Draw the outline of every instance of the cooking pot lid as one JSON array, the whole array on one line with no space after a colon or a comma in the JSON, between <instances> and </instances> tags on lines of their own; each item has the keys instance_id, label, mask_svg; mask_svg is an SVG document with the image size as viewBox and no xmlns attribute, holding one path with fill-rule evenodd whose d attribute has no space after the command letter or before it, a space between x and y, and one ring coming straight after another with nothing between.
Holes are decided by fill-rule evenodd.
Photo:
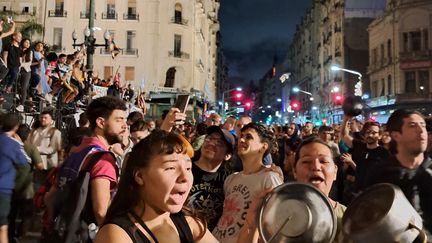
<instances>
[{"instance_id":1,"label":"cooking pot lid","mask_svg":"<svg viewBox=\"0 0 432 243\"><path fill-rule=\"evenodd\" d=\"M259 214L258 227L262 238L267 242L331 242L334 237L336 230L336 218L331 205L326 196L317 189L309 185L301 183L287 183L275 188L266 198L260 210Z\"/></svg>"}]
</instances>

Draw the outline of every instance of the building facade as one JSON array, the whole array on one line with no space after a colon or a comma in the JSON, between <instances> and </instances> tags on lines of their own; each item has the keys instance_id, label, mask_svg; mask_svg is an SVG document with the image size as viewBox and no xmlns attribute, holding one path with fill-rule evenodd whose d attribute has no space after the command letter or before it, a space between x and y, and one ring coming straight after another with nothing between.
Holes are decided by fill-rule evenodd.
<instances>
[{"instance_id":1,"label":"building facade","mask_svg":"<svg viewBox=\"0 0 432 243\"><path fill-rule=\"evenodd\" d=\"M385 122L392 111L399 108L417 109L427 115L432 114L432 34L432 2L427 0L412 1L406 0L388 0L386 6L386 10L384 14L369 25L369 63L368 72L370 83L370 99L368 103L372 110L372 114L379 122Z\"/></svg>"},{"instance_id":2,"label":"building facade","mask_svg":"<svg viewBox=\"0 0 432 243\"><path fill-rule=\"evenodd\" d=\"M290 101L295 100L301 104L300 108L296 111L289 106L284 116L291 119L294 115L298 118L296 122L312 121L317 122L340 123L343 115L340 104L334 101L336 96L354 95L354 85L358 82L358 76L343 72L337 72L330 70L333 65L343 68L357 71L365 75L367 70L368 62L368 40L367 27L375 18L383 13L385 5L385 0L376 1L372 0L365 1L343 0L324 0L313 2L312 6L302 18L298 25L292 42L287 53L290 65L286 71L292 74L287 86L296 87L302 91L293 93L291 88L288 96Z\"/></svg>"},{"instance_id":3,"label":"building facade","mask_svg":"<svg viewBox=\"0 0 432 243\"><path fill-rule=\"evenodd\" d=\"M124 81L133 84L136 89L141 88L147 92L149 103L173 104L176 92L190 93L195 97L200 97L199 102L215 103L216 95L216 82L218 75L217 67L219 22L218 13L220 4L218 0L104 0L86 0L82 1L62 0L40 0L34 1L16 0L14 1L0 1L0 8L4 7L8 10L13 7L20 11L25 8L24 3L29 3L29 9L33 10L34 18L46 28L40 39L49 45L57 52L70 53L74 51L73 43L78 44L84 42L84 32L89 23L90 7L90 1L95 1L95 11L94 34L96 38L96 44L104 44L104 35L107 30L110 36L121 50L117 57L112 58L109 52L103 48L96 48L94 58L94 73L102 79L108 79L118 72ZM72 37L74 30L77 38L75 42Z\"/></svg>"}]
</instances>

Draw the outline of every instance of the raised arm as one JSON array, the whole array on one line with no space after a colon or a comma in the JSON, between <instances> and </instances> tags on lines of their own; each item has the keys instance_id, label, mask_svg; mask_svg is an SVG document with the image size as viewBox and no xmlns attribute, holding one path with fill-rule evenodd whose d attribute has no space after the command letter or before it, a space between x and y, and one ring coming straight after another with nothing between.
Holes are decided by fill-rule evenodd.
<instances>
[{"instance_id":1,"label":"raised arm","mask_svg":"<svg viewBox=\"0 0 432 243\"><path fill-rule=\"evenodd\" d=\"M347 116L345 115L341 126L340 133L341 140L350 148L354 147L353 146L353 137L349 134L348 121L353 117Z\"/></svg>"}]
</instances>

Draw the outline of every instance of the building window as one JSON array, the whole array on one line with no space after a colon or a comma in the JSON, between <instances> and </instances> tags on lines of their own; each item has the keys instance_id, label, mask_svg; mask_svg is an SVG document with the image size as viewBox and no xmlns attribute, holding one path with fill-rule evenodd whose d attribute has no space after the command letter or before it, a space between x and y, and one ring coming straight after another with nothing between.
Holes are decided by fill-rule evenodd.
<instances>
[{"instance_id":1,"label":"building window","mask_svg":"<svg viewBox=\"0 0 432 243\"><path fill-rule=\"evenodd\" d=\"M137 49L135 47L136 31L132 30L129 30L128 32L127 30L126 48L126 55L137 55Z\"/></svg>"},{"instance_id":2,"label":"building window","mask_svg":"<svg viewBox=\"0 0 432 243\"><path fill-rule=\"evenodd\" d=\"M181 57L181 35L179 35L175 34L174 37L174 57Z\"/></svg>"},{"instance_id":3,"label":"building window","mask_svg":"<svg viewBox=\"0 0 432 243\"><path fill-rule=\"evenodd\" d=\"M172 67L168 69L166 73L166 80L164 86L165 87L174 87L174 83L176 70L174 67Z\"/></svg>"},{"instance_id":4,"label":"building window","mask_svg":"<svg viewBox=\"0 0 432 243\"><path fill-rule=\"evenodd\" d=\"M403 33L403 48L404 52L408 52L409 51L408 40L408 33Z\"/></svg>"},{"instance_id":5,"label":"building window","mask_svg":"<svg viewBox=\"0 0 432 243\"><path fill-rule=\"evenodd\" d=\"M420 51L422 47L421 42L421 32L417 31L419 32L410 32L411 44L411 50L414 51Z\"/></svg>"},{"instance_id":6,"label":"building window","mask_svg":"<svg viewBox=\"0 0 432 243\"><path fill-rule=\"evenodd\" d=\"M416 79L415 77L416 73L412 71L408 72L405 72L405 92L408 93L412 93L416 92Z\"/></svg>"},{"instance_id":7,"label":"building window","mask_svg":"<svg viewBox=\"0 0 432 243\"><path fill-rule=\"evenodd\" d=\"M62 49L62 28L54 28L53 31L53 45L52 47L54 51L61 51Z\"/></svg>"},{"instance_id":8,"label":"building window","mask_svg":"<svg viewBox=\"0 0 432 243\"><path fill-rule=\"evenodd\" d=\"M6 12L7 11L7 7L5 6L3 6L3 12Z\"/></svg>"},{"instance_id":9,"label":"building window","mask_svg":"<svg viewBox=\"0 0 432 243\"><path fill-rule=\"evenodd\" d=\"M104 66L104 79L107 83L112 77L113 71L113 67L111 66Z\"/></svg>"},{"instance_id":10,"label":"building window","mask_svg":"<svg viewBox=\"0 0 432 243\"><path fill-rule=\"evenodd\" d=\"M126 15L125 13L124 15L124 19L129 20L137 20L139 19L139 15L137 14L136 7L136 0L128 0L127 11Z\"/></svg>"},{"instance_id":11,"label":"building window","mask_svg":"<svg viewBox=\"0 0 432 243\"><path fill-rule=\"evenodd\" d=\"M115 0L107 0L106 11L107 12L102 14L102 19L117 19L117 15L115 7Z\"/></svg>"},{"instance_id":12,"label":"building window","mask_svg":"<svg viewBox=\"0 0 432 243\"><path fill-rule=\"evenodd\" d=\"M372 51L372 56L371 54L372 58L372 66L375 66L377 62L377 50L375 47Z\"/></svg>"},{"instance_id":13,"label":"building window","mask_svg":"<svg viewBox=\"0 0 432 243\"><path fill-rule=\"evenodd\" d=\"M134 81L135 79L135 68L132 66L126 66L125 69L125 80L128 81Z\"/></svg>"},{"instance_id":14,"label":"building window","mask_svg":"<svg viewBox=\"0 0 432 243\"><path fill-rule=\"evenodd\" d=\"M56 0L55 3L55 11L59 13L63 13L64 9L64 1L62 0Z\"/></svg>"},{"instance_id":15,"label":"building window","mask_svg":"<svg viewBox=\"0 0 432 243\"><path fill-rule=\"evenodd\" d=\"M182 5L178 3L176 3L175 6L174 18L174 22L178 24L182 24Z\"/></svg>"},{"instance_id":16,"label":"building window","mask_svg":"<svg viewBox=\"0 0 432 243\"><path fill-rule=\"evenodd\" d=\"M381 44L380 47L380 58L382 64L384 62L385 54L384 44Z\"/></svg>"},{"instance_id":17,"label":"building window","mask_svg":"<svg viewBox=\"0 0 432 243\"><path fill-rule=\"evenodd\" d=\"M392 52L391 47L392 49L391 45L391 41L390 38L387 42L387 57L389 62L390 62L392 58L392 54L391 54Z\"/></svg>"},{"instance_id":18,"label":"building window","mask_svg":"<svg viewBox=\"0 0 432 243\"><path fill-rule=\"evenodd\" d=\"M419 88L421 92L428 93L429 93L429 71L427 70L423 70L425 71L420 71L418 72L419 82ZM420 88L421 87L423 87L423 89Z\"/></svg>"},{"instance_id":19,"label":"building window","mask_svg":"<svg viewBox=\"0 0 432 243\"><path fill-rule=\"evenodd\" d=\"M29 13L29 7L27 6L23 8L22 13Z\"/></svg>"},{"instance_id":20,"label":"building window","mask_svg":"<svg viewBox=\"0 0 432 243\"><path fill-rule=\"evenodd\" d=\"M424 46L424 50L428 50L429 48L429 41L428 30L426 29L424 30L423 30Z\"/></svg>"},{"instance_id":21,"label":"building window","mask_svg":"<svg viewBox=\"0 0 432 243\"><path fill-rule=\"evenodd\" d=\"M391 75L388 75L387 82L387 86L388 94L391 95L393 94L393 88Z\"/></svg>"}]
</instances>

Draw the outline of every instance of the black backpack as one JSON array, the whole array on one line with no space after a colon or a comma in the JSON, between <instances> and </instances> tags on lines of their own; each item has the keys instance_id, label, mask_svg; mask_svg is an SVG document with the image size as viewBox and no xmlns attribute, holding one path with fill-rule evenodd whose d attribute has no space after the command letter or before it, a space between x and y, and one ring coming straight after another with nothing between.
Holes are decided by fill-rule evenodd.
<instances>
[{"instance_id":1,"label":"black backpack","mask_svg":"<svg viewBox=\"0 0 432 243\"><path fill-rule=\"evenodd\" d=\"M95 164L100 160L103 155L110 154L114 157L113 153L106 151L100 151L91 154L89 160L84 168L81 169L76 179L58 189L55 195L54 217L53 227L44 242L51 243L81 243L90 242L94 235L89 234L96 234L97 227L95 222L89 193L90 179L90 172Z\"/></svg>"}]
</instances>

